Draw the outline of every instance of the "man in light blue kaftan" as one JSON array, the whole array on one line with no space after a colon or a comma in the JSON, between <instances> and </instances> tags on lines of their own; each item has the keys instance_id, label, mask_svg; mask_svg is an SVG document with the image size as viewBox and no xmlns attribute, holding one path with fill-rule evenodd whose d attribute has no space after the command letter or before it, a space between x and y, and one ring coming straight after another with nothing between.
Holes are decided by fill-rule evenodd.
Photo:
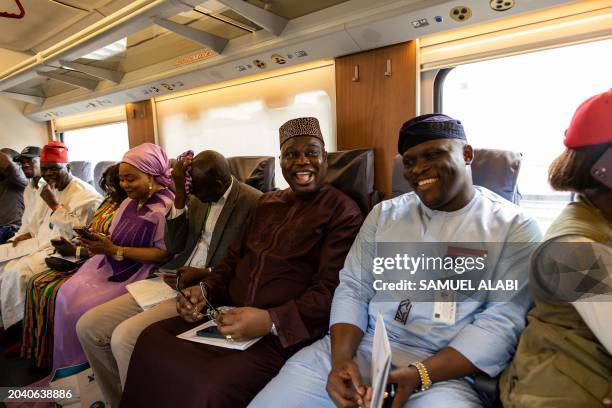
<instances>
[{"instance_id":1,"label":"man in light blue kaftan","mask_svg":"<svg viewBox=\"0 0 612 408\"><path fill-rule=\"evenodd\" d=\"M540 241L541 234L535 221L523 213L520 208L486 189L472 186L469 168L473 155L471 147L467 144L461 123L444 115L424 115L406 122L400 132L398 150L403 156L406 177L415 191L381 203L374 208L365 221L346 259L333 300L330 323L331 334L299 352L287 361L280 373L256 396L249 407L274 407L289 403L291 407L323 407L368 405L372 346L377 313L382 314L392 349L392 367L388 382L399 384L393 407L425 408L444 407L477 407L483 405L471 384L471 376L479 371L495 377L503 370L512 356L525 322L525 315L531 304L527 290L528 262L534 245L511 245L506 243L527 243ZM371 268L381 243L475 243L486 251L488 267L481 279L518 281L518 289L507 293L503 303L486 297L456 303L456 311L450 320L443 321L434 317L435 302L413 301L404 316L398 319L402 301L389 295L389 291L375 290L374 281L381 278ZM433 385L429 389L413 393L427 385L414 362L422 363Z\"/></svg>"}]
</instances>

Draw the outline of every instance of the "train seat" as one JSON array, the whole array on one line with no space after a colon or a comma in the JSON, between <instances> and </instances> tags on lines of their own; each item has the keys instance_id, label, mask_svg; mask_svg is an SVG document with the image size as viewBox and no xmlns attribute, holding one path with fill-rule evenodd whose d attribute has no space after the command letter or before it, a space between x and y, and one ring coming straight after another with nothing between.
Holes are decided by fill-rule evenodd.
<instances>
[{"instance_id":1,"label":"train seat","mask_svg":"<svg viewBox=\"0 0 612 408\"><path fill-rule=\"evenodd\" d=\"M71 172L73 175L90 184L93 185L94 183L93 171L91 162L87 161L70 161Z\"/></svg>"},{"instance_id":2,"label":"train seat","mask_svg":"<svg viewBox=\"0 0 612 408\"><path fill-rule=\"evenodd\" d=\"M276 189L274 180L275 174L275 158L271 156L237 156L228 158L231 173L239 180L265 193Z\"/></svg>"},{"instance_id":3,"label":"train seat","mask_svg":"<svg viewBox=\"0 0 612 408\"><path fill-rule=\"evenodd\" d=\"M107 168L117 163L118 162L112 161L100 161L102 162L98 162L94 168L93 175L93 185L100 194L104 194L104 193L100 188L98 184L101 176Z\"/></svg>"},{"instance_id":4,"label":"train seat","mask_svg":"<svg viewBox=\"0 0 612 408\"><path fill-rule=\"evenodd\" d=\"M325 180L351 197L358 205L364 214L367 214L375 203L372 197L376 196L374 188L374 154L372 149L367 148L334 152L328 152L328 170Z\"/></svg>"}]
</instances>

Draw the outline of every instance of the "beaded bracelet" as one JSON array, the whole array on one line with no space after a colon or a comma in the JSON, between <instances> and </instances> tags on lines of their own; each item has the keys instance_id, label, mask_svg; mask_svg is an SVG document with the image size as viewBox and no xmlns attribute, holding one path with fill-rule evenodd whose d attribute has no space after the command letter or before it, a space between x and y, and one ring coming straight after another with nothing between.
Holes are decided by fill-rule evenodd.
<instances>
[{"instance_id":1,"label":"beaded bracelet","mask_svg":"<svg viewBox=\"0 0 612 408\"><path fill-rule=\"evenodd\" d=\"M428 371L424 364L420 362L415 362L409 365L412 366L416 368L419 374L421 382L421 386L420 389L419 389L414 392L424 391L428 390L432 385Z\"/></svg>"}]
</instances>

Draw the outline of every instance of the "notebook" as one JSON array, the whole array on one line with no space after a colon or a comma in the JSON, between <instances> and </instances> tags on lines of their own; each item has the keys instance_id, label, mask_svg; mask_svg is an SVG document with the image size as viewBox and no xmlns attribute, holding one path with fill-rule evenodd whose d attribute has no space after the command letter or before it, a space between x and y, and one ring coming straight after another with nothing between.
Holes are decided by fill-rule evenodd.
<instances>
[{"instance_id":1,"label":"notebook","mask_svg":"<svg viewBox=\"0 0 612 408\"><path fill-rule=\"evenodd\" d=\"M147 279L141 280L127 285L126 288L140 307L144 310L146 310L158 304L167 300L176 298L176 291L165 283L161 278L157 277L158 278Z\"/></svg>"},{"instance_id":2,"label":"notebook","mask_svg":"<svg viewBox=\"0 0 612 408\"><path fill-rule=\"evenodd\" d=\"M199 330L216 325L216 323L211 320L183 333L176 336L181 339L219 347L240 350L246 350L262 338L258 337L247 341L229 341L224 339L207 337L201 337L196 334Z\"/></svg>"}]
</instances>

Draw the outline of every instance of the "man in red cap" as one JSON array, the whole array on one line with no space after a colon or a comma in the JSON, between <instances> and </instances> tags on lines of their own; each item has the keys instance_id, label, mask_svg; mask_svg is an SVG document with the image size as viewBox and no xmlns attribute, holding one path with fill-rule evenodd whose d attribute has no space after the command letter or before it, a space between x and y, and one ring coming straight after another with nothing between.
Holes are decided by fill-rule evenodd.
<instances>
[{"instance_id":1,"label":"man in red cap","mask_svg":"<svg viewBox=\"0 0 612 408\"><path fill-rule=\"evenodd\" d=\"M87 225L100 203L102 198L91 185L71 175L68 160L68 149L62 142L52 141L43 147L40 158L42 176L47 184L41 189L40 196L47 206L41 210L44 214L40 226L33 236L36 249L29 254L0 265L0 272L2 279L0 290L0 309L3 327L6 329L22 320L25 300L25 290L27 282L33 275L47 269L45 259L51 246L51 239L62 237L70 240L73 236L73 228Z\"/></svg>"}]
</instances>

